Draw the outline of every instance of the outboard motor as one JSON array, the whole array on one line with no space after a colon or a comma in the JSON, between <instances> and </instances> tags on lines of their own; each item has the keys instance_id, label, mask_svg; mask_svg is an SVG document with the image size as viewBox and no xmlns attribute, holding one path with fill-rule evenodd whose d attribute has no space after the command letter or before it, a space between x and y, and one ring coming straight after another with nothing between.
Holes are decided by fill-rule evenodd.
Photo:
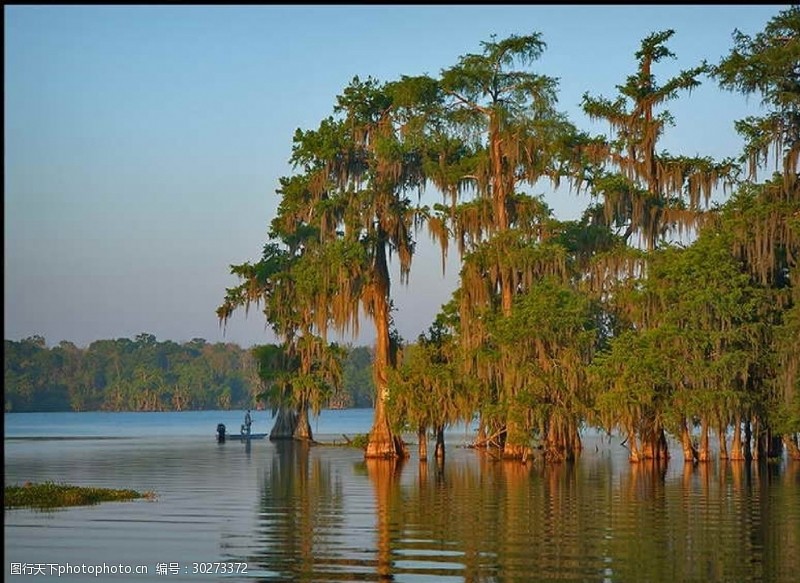
<instances>
[{"instance_id":1,"label":"outboard motor","mask_svg":"<svg viewBox=\"0 0 800 583\"><path fill-rule=\"evenodd\" d=\"M217 439L219 443L223 443L225 442L226 434L226 428L225 424L221 423L220 422L217 426Z\"/></svg>"}]
</instances>

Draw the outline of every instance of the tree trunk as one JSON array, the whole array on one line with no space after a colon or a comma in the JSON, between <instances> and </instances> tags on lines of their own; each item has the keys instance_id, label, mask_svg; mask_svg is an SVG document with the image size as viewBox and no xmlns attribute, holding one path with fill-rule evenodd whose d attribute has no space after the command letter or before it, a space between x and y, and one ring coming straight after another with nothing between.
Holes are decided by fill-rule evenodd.
<instances>
[{"instance_id":1,"label":"tree trunk","mask_svg":"<svg viewBox=\"0 0 800 583\"><path fill-rule=\"evenodd\" d=\"M420 424L417 431L418 439L418 452L419 460L423 461L427 460L427 429L424 425Z\"/></svg>"},{"instance_id":2,"label":"tree trunk","mask_svg":"<svg viewBox=\"0 0 800 583\"><path fill-rule=\"evenodd\" d=\"M763 450L763 442L761 434L760 421L756 415L753 420L753 436L752 440L754 445L752 453L752 457L753 461L758 461L762 458Z\"/></svg>"},{"instance_id":3,"label":"tree trunk","mask_svg":"<svg viewBox=\"0 0 800 583\"><path fill-rule=\"evenodd\" d=\"M390 425L386 408L389 393L388 380L389 367L392 366L389 324L390 320L388 296L389 292L388 273L383 245L379 242L376 254L377 267L375 271L372 295L374 310L373 315L377 331L374 367L376 393L374 421L369 435L365 458L386 458L405 457L409 454L401 439L394 435Z\"/></svg>"},{"instance_id":4,"label":"tree trunk","mask_svg":"<svg viewBox=\"0 0 800 583\"><path fill-rule=\"evenodd\" d=\"M642 444L641 455L642 459L652 459L661 461L665 461L669 458L669 454L664 429L652 414L642 421L641 430L641 438Z\"/></svg>"},{"instance_id":5,"label":"tree trunk","mask_svg":"<svg viewBox=\"0 0 800 583\"><path fill-rule=\"evenodd\" d=\"M742 437L741 420L737 418L734 425L734 429L729 456L730 461L741 461L745 460L745 456L742 445Z\"/></svg>"},{"instance_id":6,"label":"tree trunk","mask_svg":"<svg viewBox=\"0 0 800 583\"><path fill-rule=\"evenodd\" d=\"M574 424L571 429L572 433L572 446L573 456L576 460L581 454L583 450L582 440L580 434L579 429L577 424Z\"/></svg>"},{"instance_id":7,"label":"tree trunk","mask_svg":"<svg viewBox=\"0 0 800 583\"><path fill-rule=\"evenodd\" d=\"M783 442L782 435L770 431L769 450L769 457L773 459L781 459L783 455Z\"/></svg>"},{"instance_id":8,"label":"tree trunk","mask_svg":"<svg viewBox=\"0 0 800 583\"><path fill-rule=\"evenodd\" d=\"M772 460L781 458L783 454L783 443L780 435L775 435L770 427L766 426L760 433L760 437L758 441L758 446L760 459Z\"/></svg>"},{"instance_id":9,"label":"tree trunk","mask_svg":"<svg viewBox=\"0 0 800 583\"><path fill-rule=\"evenodd\" d=\"M270 441L283 440L289 440L293 439L296 426L297 426L297 415L295 411L288 407L282 406L278 408L275 422L269 436Z\"/></svg>"},{"instance_id":10,"label":"tree trunk","mask_svg":"<svg viewBox=\"0 0 800 583\"><path fill-rule=\"evenodd\" d=\"M298 408L297 417L297 421L293 437L295 440L302 441L313 441L313 437L308 415L308 405L303 405Z\"/></svg>"},{"instance_id":11,"label":"tree trunk","mask_svg":"<svg viewBox=\"0 0 800 583\"><path fill-rule=\"evenodd\" d=\"M749 418L747 418L744 425L745 439L743 445L743 450L744 459L749 462L753 460L752 443L752 433L751 422Z\"/></svg>"},{"instance_id":12,"label":"tree trunk","mask_svg":"<svg viewBox=\"0 0 800 583\"><path fill-rule=\"evenodd\" d=\"M547 425L544 442L544 461L551 463L559 463L565 460L565 445L563 442L563 437L557 427L556 423L552 421Z\"/></svg>"},{"instance_id":13,"label":"tree trunk","mask_svg":"<svg viewBox=\"0 0 800 583\"><path fill-rule=\"evenodd\" d=\"M521 427L519 422L509 419L507 422L507 429L506 438L503 446L502 457L506 459L517 459L521 460L526 458L531 452L529 445L529 438L526 432Z\"/></svg>"},{"instance_id":14,"label":"tree trunk","mask_svg":"<svg viewBox=\"0 0 800 583\"><path fill-rule=\"evenodd\" d=\"M681 422L681 427L680 429L681 433L680 438L683 451L684 461L693 463L698 461L698 453L692 441L685 418Z\"/></svg>"},{"instance_id":15,"label":"tree trunk","mask_svg":"<svg viewBox=\"0 0 800 583\"><path fill-rule=\"evenodd\" d=\"M477 438L475 443L475 447L482 447L480 448L488 447L488 437L486 428L485 417L481 412L479 419L479 425Z\"/></svg>"},{"instance_id":16,"label":"tree trunk","mask_svg":"<svg viewBox=\"0 0 800 583\"><path fill-rule=\"evenodd\" d=\"M698 461L701 462L706 462L710 461L709 440L709 425L706 418L701 418L701 431L699 452Z\"/></svg>"},{"instance_id":17,"label":"tree trunk","mask_svg":"<svg viewBox=\"0 0 800 583\"><path fill-rule=\"evenodd\" d=\"M629 459L632 462L637 463L643 460L643 456L639 449L637 441L637 436L635 431L631 429L628 432L628 436L627 440L629 444L629 452L630 450Z\"/></svg>"},{"instance_id":18,"label":"tree trunk","mask_svg":"<svg viewBox=\"0 0 800 583\"><path fill-rule=\"evenodd\" d=\"M507 200L510 193L507 187L504 170L502 146L502 139L500 135L500 122L496 113L490 114L489 127L490 157L492 177L492 196L495 214L494 220L497 231L502 232L509 228L509 222L507 208ZM503 301L503 311L507 316L505 301ZM510 284L507 289L511 290Z\"/></svg>"},{"instance_id":19,"label":"tree trunk","mask_svg":"<svg viewBox=\"0 0 800 583\"><path fill-rule=\"evenodd\" d=\"M659 429L658 438L658 460L665 462L669 459L670 455L665 431L663 427Z\"/></svg>"},{"instance_id":20,"label":"tree trunk","mask_svg":"<svg viewBox=\"0 0 800 583\"><path fill-rule=\"evenodd\" d=\"M438 461L443 461L445 457L444 426L439 424L436 428L436 433L435 456Z\"/></svg>"},{"instance_id":21,"label":"tree trunk","mask_svg":"<svg viewBox=\"0 0 800 583\"><path fill-rule=\"evenodd\" d=\"M729 455L727 445L727 425L720 421L718 424L719 455L719 460L725 460L729 459Z\"/></svg>"},{"instance_id":22,"label":"tree trunk","mask_svg":"<svg viewBox=\"0 0 800 583\"><path fill-rule=\"evenodd\" d=\"M381 400L376 400L375 418L374 423L368 437L368 442L365 454L366 459L376 458L381 459L385 458L408 457L407 449L400 436L395 436L391 430L385 410L385 402Z\"/></svg>"},{"instance_id":23,"label":"tree trunk","mask_svg":"<svg viewBox=\"0 0 800 583\"><path fill-rule=\"evenodd\" d=\"M496 233L500 234L508 230L510 225L507 206L509 197L513 188L513 182L510 188L507 183L502 144L500 121L496 112L491 112L489 116L489 148L491 171L491 194L494 213L494 225ZM501 442L502 452L502 457L509 459L521 459L526 458L530 448L526 445L528 440L518 423L510 419L505 419L506 425L505 440ZM504 317L509 317L512 311L514 291L513 275L509 269L504 269L498 265L501 302L501 312ZM509 402L514 398L511 389L505 389L510 393L506 395Z\"/></svg>"},{"instance_id":24,"label":"tree trunk","mask_svg":"<svg viewBox=\"0 0 800 583\"><path fill-rule=\"evenodd\" d=\"M582 445L576 424L570 421L562 422L558 422L551 420L547 427L545 434L544 447L544 460L551 463L560 463L566 461L573 461L579 456L582 449Z\"/></svg>"},{"instance_id":25,"label":"tree trunk","mask_svg":"<svg viewBox=\"0 0 800 583\"><path fill-rule=\"evenodd\" d=\"M789 459L800 461L800 448L798 444L797 438L797 434L783 434L783 442L786 447L787 452Z\"/></svg>"}]
</instances>

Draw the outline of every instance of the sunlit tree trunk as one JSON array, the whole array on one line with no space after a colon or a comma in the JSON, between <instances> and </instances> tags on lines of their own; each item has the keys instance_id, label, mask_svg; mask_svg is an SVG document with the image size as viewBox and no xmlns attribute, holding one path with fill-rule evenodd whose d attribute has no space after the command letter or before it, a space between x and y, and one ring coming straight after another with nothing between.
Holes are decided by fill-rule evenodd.
<instances>
[{"instance_id":1,"label":"sunlit tree trunk","mask_svg":"<svg viewBox=\"0 0 800 583\"><path fill-rule=\"evenodd\" d=\"M700 462L707 462L711 459L709 447L709 424L706 417L701 418L701 430L698 460Z\"/></svg>"},{"instance_id":2,"label":"sunlit tree trunk","mask_svg":"<svg viewBox=\"0 0 800 583\"><path fill-rule=\"evenodd\" d=\"M390 337L390 319L388 297L388 277L383 274L386 270L384 246L380 245L377 251L379 266L377 270L372 299L374 308L374 318L377 335L375 349L374 373L375 377L376 397L374 419L365 454L365 458L380 458L407 457L407 451L400 437L394 435L389 422L386 403L389 395L388 371L392 363Z\"/></svg>"},{"instance_id":3,"label":"sunlit tree trunk","mask_svg":"<svg viewBox=\"0 0 800 583\"><path fill-rule=\"evenodd\" d=\"M427 428L424 424L420 424L417 431L418 441L418 452L419 460L423 461L427 460Z\"/></svg>"},{"instance_id":4,"label":"sunlit tree trunk","mask_svg":"<svg viewBox=\"0 0 800 583\"><path fill-rule=\"evenodd\" d=\"M308 414L308 405L304 399L297 410L297 420L295 430L293 436L294 439L300 441L313 441L313 437Z\"/></svg>"},{"instance_id":5,"label":"sunlit tree trunk","mask_svg":"<svg viewBox=\"0 0 800 583\"><path fill-rule=\"evenodd\" d=\"M742 437L741 420L737 415L735 418L733 433L729 455L729 459L732 461L743 461L745 458L742 442Z\"/></svg>"},{"instance_id":6,"label":"sunlit tree trunk","mask_svg":"<svg viewBox=\"0 0 800 583\"><path fill-rule=\"evenodd\" d=\"M664 429L656 419L656 414L650 411L641 422L641 455L642 459L650 459L662 461L666 461L669 456L665 433Z\"/></svg>"},{"instance_id":7,"label":"sunlit tree trunk","mask_svg":"<svg viewBox=\"0 0 800 583\"><path fill-rule=\"evenodd\" d=\"M565 460L565 447L563 441L563 437L557 427L557 423L551 420L548 424L547 430L544 442L544 456L546 461L556 463L561 462Z\"/></svg>"},{"instance_id":8,"label":"sunlit tree trunk","mask_svg":"<svg viewBox=\"0 0 800 583\"><path fill-rule=\"evenodd\" d=\"M629 429L627 433L628 446L630 451L629 458L630 462L639 462L644 459L642 454L639 449L636 432L632 429Z\"/></svg>"},{"instance_id":9,"label":"sunlit tree trunk","mask_svg":"<svg viewBox=\"0 0 800 583\"><path fill-rule=\"evenodd\" d=\"M563 421L551 419L547 426L543 447L545 461L553 463L558 463L566 461L573 461L578 458L582 450L582 445L577 425L571 421Z\"/></svg>"},{"instance_id":10,"label":"sunlit tree trunk","mask_svg":"<svg viewBox=\"0 0 800 583\"><path fill-rule=\"evenodd\" d=\"M800 460L800 448L798 445L798 438L796 433L791 435L783 435L783 442L786 448L789 458L793 460Z\"/></svg>"}]
</instances>

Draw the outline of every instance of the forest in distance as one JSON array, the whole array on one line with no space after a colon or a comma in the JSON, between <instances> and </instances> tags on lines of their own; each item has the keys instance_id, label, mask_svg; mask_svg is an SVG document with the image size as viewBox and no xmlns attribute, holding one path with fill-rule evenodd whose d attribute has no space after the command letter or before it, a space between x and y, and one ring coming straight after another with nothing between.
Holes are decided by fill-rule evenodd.
<instances>
[{"instance_id":1,"label":"forest in distance","mask_svg":"<svg viewBox=\"0 0 800 583\"><path fill-rule=\"evenodd\" d=\"M281 198L259 261L230 266L240 285L227 289L217 312L223 324L235 311L257 305L281 342L259 354L266 398L277 411L276 432L288 439L311 439L308 412L318 412L341 379L343 352L327 340L329 331L350 333L366 319L374 330L375 415L364 453L367 458L408 457L402 431L436 434L436 456L444 454L443 429L452 423L479 418L478 446L498 448L503 458L525 461L535 448L551 463L575 460L582 448L580 429L588 424L623 434L633 462L669 459L668 434L678 440L686 461L709 461L711 436L717 435L719 457L736 460L800 458L800 179L800 7L793 5L780 10L755 36L732 30L730 52L715 63L691 63L672 77L661 78L662 61L680 58L669 49L674 29L644 35L627 71L620 71L616 96L595 95L588 86L581 102L585 116L609 129L599 136L577 127L558 107L558 80L535 72L535 63L548 47L540 32L489 39L436 75L406 76L387 81L355 76L332 104L332 113L314 129L297 129L291 142L292 175L281 177L275 193ZM730 122L741 138L741 154L724 160L664 150L661 139L675 122L666 106L675 99L691 100L691 91L704 82L760 102L761 114ZM425 333L411 343L399 337L395 325L389 260L399 262L401 283L408 281L419 233L428 233L446 255L453 248L460 258L459 285ZM534 188L563 186L591 199L579 220L559 220ZM423 205L419 194L427 188L439 192L442 203Z\"/></svg>"},{"instance_id":2,"label":"forest in distance","mask_svg":"<svg viewBox=\"0 0 800 583\"><path fill-rule=\"evenodd\" d=\"M34 336L17 341L4 340L4 412L77 411L162 411L243 409L256 407L264 387L259 378L256 354L265 347L244 349L233 343L210 343L200 337L184 343L158 341L153 334L143 333L133 338L98 340L83 349L65 340L49 349L41 336ZM371 350L366 347L347 347L342 369L342 383L335 393L330 394L326 406L331 408L372 407L374 390L371 375Z\"/></svg>"}]
</instances>

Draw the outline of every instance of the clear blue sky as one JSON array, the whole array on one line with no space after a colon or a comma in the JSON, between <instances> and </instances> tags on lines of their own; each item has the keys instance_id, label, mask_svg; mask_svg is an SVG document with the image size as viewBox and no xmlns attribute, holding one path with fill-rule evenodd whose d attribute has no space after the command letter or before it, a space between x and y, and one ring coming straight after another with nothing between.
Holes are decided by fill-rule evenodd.
<instances>
[{"instance_id":1,"label":"clear blue sky","mask_svg":"<svg viewBox=\"0 0 800 583\"><path fill-rule=\"evenodd\" d=\"M560 78L559 106L580 128L593 129L578 108L583 92L609 97L633 70L640 40L652 32L672 28L677 32L668 45L678 57L655 68L660 81L705 59L716 64L730 49L733 29L754 35L786 5L684 6L276 6L18 6L5 6L4 146L5 264L5 339L18 340L38 333L52 346L65 339L83 347L98 339L132 337L144 331L180 343L196 337L248 346L274 341L259 310L233 317L223 332L214 313L227 288L236 284L228 265L258 259L276 208L278 178L291 172L287 162L295 128L310 129L331 112L335 97L355 75L389 81L401 75L436 74L494 35L541 33L548 47L533 70ZM758 111L758 102L720 91L708 80L703 86L668 106L678 121L661 145L675 155L737 156L741 145L732 122ZM455 287L457 262L443 279L438 252L422 232L408 288L395 284L396 323L402 336L411 341L424 330ZM576 218L589 201L584 197L544 192L559 218ZM373 334L366 320L357 344L372 342Z\"/></svg>"}]
</instances>

